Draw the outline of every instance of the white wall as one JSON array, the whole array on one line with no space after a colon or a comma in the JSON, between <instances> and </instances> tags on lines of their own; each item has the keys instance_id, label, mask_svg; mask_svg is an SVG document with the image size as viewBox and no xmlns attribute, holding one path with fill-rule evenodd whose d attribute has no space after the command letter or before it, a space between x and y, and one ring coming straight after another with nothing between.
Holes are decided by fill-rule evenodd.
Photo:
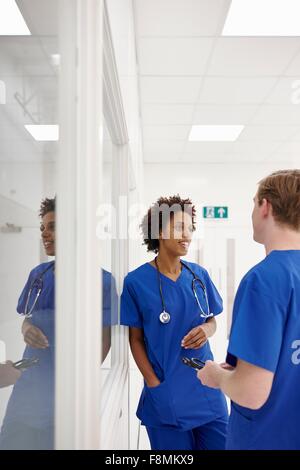
<instances>
[{"instance_id":1,"label":"white wall","mask_svg":"<svg viewBox=\"0 0 300 470\"><path fill-rule=\"evenodd\" d=\"M229 225L247 226L251 223L249 217L251 213L253 204L253 198L255 194L259 180L273 171L280 169L296 167L296 163L292 161L282 165L269 163L267 164L251 163L233 164L204 164L184 163L154 164L146 163L144 167L145 189L145 201L148 205L161 195L168 195L179 193L183 197L190 196L196 205L228 205L230 212ZM198 208L198 221L200 222L200 211Z\"/></svg>"}]
</instances>

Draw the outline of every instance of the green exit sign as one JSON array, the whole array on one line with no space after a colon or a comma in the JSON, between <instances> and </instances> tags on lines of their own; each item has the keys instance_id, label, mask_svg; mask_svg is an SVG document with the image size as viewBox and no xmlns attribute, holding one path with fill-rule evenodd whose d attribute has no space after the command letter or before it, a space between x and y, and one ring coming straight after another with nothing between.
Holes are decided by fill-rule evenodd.
<instances>
[{"instance_id":1,"label":"green exit sign","mask_svg":"<svg viewBox=\"0 0 300 470\"><path fill-rule=\"evenodd\" d=\"M227 219L228 217L228 207L226 206L204 206L203 209L203 218L208 219Z\"/></svg>"}]
</instances>

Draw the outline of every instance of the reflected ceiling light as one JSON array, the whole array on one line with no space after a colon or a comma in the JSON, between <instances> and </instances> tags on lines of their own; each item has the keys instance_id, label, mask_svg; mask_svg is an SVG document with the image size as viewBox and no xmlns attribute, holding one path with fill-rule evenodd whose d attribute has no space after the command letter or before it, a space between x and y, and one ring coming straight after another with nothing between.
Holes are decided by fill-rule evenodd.
<instances>
[{"instance_id":1,"label":"reflected ceiling light","mask_svg":"<svg viewBox=\"0 0 300 470\"><path fill-rule=\"evenodd\" d=\"M61 57L60 54L51 54L51 64L56 67L60 66Z\"/></svg>"},{"instance_id":2,"label":"reflected ceiling light","mask_svg":"<svg viewBox=\"0 0 300 470\"><path fill-rule=\"evenodd\" d=\"M57 125L25 125L26 130L29 132L36 141L58 141L59 139L59 126Z\"/></svg>"},{"instance_id":3,"label":"reflected ceiling light","mask_svg":"<svg viewBox=\"0 0 300 470\"><path fill-rule=\"evenodd\" d=\"M224 26L222 36L300 36L300 0L232 0L230 8Z\"/></svg>"},{"instance_id":4,"label":"reflected ceiling light","mask_svg":"<svg viewBox=\"0 0 300 470\"><path fill-rule=\"evenodd\" d=\"M6 85L4 81L0 80L0 104L6 104Z\"/></svg>"},{"instance_id":5,"label":"reflected ceiling light","mask_svg":"<svg viewBox=\"0 0 300 470\"><path fill-rule=\"evenodd\" d=\"M31 33L15 1L16 0L0 0L0 35L31 35Z\"/></svg>"},{"instance_id":6,"label":"reflected ceiling light","mask_svg":"<svg viewBox=\"0 0 300 470\"><path fill-rule=\"evenodd\" d=\"M193 125L189 137L189 141L194 142L217 142L215 141L224 142L232 142L237 140L244 127L243 125Z\"/></svg>"}]
</instances>

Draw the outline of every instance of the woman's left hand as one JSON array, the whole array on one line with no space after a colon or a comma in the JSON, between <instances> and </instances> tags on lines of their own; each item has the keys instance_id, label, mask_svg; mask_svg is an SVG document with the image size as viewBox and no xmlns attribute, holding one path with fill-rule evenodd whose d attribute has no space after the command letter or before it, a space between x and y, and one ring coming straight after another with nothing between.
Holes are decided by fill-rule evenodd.
<instances>
[{"instance_id":1,"label":"woman's left hand","mask_svg":"<svg viewBox=\"0 0 300 470\"><path fill-rule=\"evenodd\" d=\"M195 327L184 337L181 343L181 346L186 349L198 349L202 347L206 342L207 341L209 336L205 324L203 324L203 325Z\"/></svg>"}]
</instances>

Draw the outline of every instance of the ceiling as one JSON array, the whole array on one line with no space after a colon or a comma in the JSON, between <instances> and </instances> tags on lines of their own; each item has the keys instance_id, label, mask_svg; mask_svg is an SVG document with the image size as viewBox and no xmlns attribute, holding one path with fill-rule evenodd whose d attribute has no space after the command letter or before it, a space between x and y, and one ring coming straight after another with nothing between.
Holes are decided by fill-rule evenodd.
<instances>
[{"instance_id":1,"label":"ceiling","mask_svg":"<svg viewBox=\"0 0 300 470\"><path fill-rule=\"evenodd\" d=\"M293 83L300 78L300 37L222 37L221 33L230 5L230 0L134 0L137 52L139 73L144 155L145 162L267 162L271 161L282 162L292 161L300 157L300 105L292 104ZM188 142L188 136L192 125L245 125L244 129L236 142Z\"/></svg>"},{"instance_id":2,"label":"ceiling","mask_svg":"<svg viewBox=\"0 0 300 470\"><path fill-rule=\"evenodd\" d=\"M32 33L32 36L0 36L0 68L1 74L0 79L5 83L6 93L6 104L0 106L0 139L1 143L0 162L19 162L23 163L52 161L56 158L57 148L57 142L36 142L25 129L23 125L36 123L45 124L53 124L57 123L58 107L58 68L52 60L52 55L58 53L57 23L58 25L57 0L16 0L24 18Z\"/></svg>"}]
</instances>

